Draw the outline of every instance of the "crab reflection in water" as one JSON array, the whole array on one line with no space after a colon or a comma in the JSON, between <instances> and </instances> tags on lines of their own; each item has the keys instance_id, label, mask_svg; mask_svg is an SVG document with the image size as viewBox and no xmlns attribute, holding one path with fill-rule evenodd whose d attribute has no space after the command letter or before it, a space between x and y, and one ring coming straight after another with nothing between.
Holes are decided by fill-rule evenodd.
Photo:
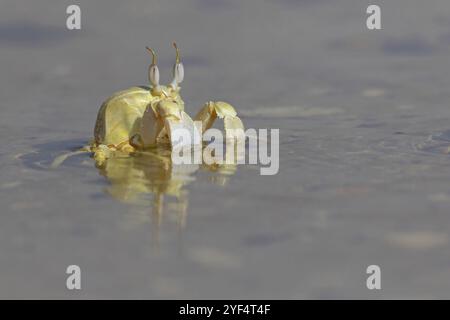
<instances>
[{"instance_id":1,"label":"crab reflection in water","mask_svg":"<svg viewBox=\"0 0 450 320\"><path fill-rule=\"evenodd\" d=\"M129 155L125 155L108 158L104 162L95 164L100 174L106 178L110 184L105 191L110 195L121 202L152 208L152 215L156 225L160 225L165 211L174 212L177 216L177 224L181 227L185 227L188 205L188 191L185 187L195 179L194 173L199 170L206 170L213 173L210 179L212 183L222 186L226 185L230 176L236 172L237 167L236 163L219 164L215 163L210 165L204 164L173 164L171 150L164 148L157 148L150 151L141 152Z\"/></svg>"}]
</instances>

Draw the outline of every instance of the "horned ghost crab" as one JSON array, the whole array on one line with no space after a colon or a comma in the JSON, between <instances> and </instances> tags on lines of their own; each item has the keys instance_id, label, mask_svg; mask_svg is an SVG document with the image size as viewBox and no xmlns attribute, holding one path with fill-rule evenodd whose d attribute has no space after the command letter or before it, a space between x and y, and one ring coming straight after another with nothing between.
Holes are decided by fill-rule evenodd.
<instances>
[{"instance_id":1,"label":"horned ghost crab","mask_svg":"<svg viewBox=\"0 0 450 320\"><path fill-rule=\"evenodd\" d=\"M202 134L211 127L217 118L222 119L225 131L245 128L236 111L230 104L220 101L208 101L193 119L184 111L184 103L180 95L180 85L184 77L184 69L176 43L172 43L176 50L176 59L173 69L173 80L167 85L159 85L160 74L157 64L157 57L153 49L146 47L152 57L152 62L148 70L149 86L132 87L114 94L103 103L98 113L94 131L94 138L86 150L94 153L94 158L97 163L102 163L116 152L127 153L144 150L164 144L168 145L172 148L176 143L172 135L176 129L181 128L188 130L193 137L193 141L201 141Z\"/></svg>"}]
</instances>

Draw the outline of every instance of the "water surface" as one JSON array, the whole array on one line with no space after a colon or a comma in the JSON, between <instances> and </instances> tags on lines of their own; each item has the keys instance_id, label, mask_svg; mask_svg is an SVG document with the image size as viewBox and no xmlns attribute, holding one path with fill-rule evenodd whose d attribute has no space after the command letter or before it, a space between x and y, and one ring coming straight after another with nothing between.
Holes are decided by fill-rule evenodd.
<instances>
[{"instance_id":1,"label":"water surface","mask_svg":"<svg viewBox=\"0 0 450 320\"><path fill-rule=\"evenodd\" d=\"M46 1L2 1L0 13L0 115L0 298L446 298L450 297L449 219L450 205L450 108L450 40L450 6L448 1L378 1L382 8L382 31L368 31L365 26L366 1L347 0L335 1L141 1L79 1L82 11L82 31L65 30L65 5ZM171 42L175 39L180 46L186 71L182 92L189 114L194 114L207 100L226 100L237 107L247 128L280 128L280 172L274 176L261 176L257 165L241 165L235 168L172 167L146 156L112 160L105 168L97 168L88 154L73 156L56 169L47 168L56 156L86 144L91 137L97 111L102 101L115 91L136 85L145 85L149 58L144 46L151 45L158 52L163 81L169 81L174 54ZM74 293L65 289L66 267L75 263L82 268L82 290ZM377 292L366 290L366 266L377 263L382 269L382 290Z\"/></svg>"}]
</instances>

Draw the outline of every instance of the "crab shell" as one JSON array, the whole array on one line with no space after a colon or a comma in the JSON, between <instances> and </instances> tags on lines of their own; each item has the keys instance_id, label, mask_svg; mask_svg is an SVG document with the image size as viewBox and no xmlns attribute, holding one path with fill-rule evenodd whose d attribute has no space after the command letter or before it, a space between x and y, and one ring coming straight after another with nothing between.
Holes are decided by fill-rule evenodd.
<instances>
[{"instance_id":1,"label":"crab shell","mask_svg":"<svg viewBox=\"0 0 450 320\"><path fill-rule=\"evenodd\" d=\"M150 104L153 107L158 101L164 100L159 96L153 95L149 87L141 86L143 87L134 87L121 91L117 92L107 99L102 105L98 113L94 131L94 139L97 146L102 145L118 147L124 144L129 143L134 136L141 134L142 122L143 115ZM174 90L169 87L161 86L164 91L169 93L169 97L164 99L169 99L178 105L180 110L184 110L184 103L179 95L178 90Z\"/></svg>"}]
</instances>

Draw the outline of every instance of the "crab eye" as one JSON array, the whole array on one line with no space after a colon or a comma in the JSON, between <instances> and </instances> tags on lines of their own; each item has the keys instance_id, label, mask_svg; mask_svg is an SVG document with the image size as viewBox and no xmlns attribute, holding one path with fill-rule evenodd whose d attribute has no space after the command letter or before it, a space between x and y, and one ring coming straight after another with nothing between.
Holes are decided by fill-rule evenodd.
<instances>
[{"instance_id":1,"label":"crab eye","mask_svg":"<svg viewBox=\"0 0 450 320\"><path fill-rule=\"evenodd\" d=\"M154 87L158 87L159 85L159 81L160 75L158 67L155 65L151 65L149 68L149 80Z\"/></svg>"},{"instance_id":2,"label":"crab eye","mask_svg":"<svg viewBox=\"0 0 450 320\"><path fill-rule=\"evenodd\" d=\"M182 82L184 78L184 67L182 63L181 62L175 64L173 70L174 79L176 82L178 84Z\"/></svg>"},{"instance_id":3,"label":"crab eye","mask_svg":"<svg viewBox=\"0 0 450 320\"><path fill-rule=\"evenodd\" d=\"M159 87L159 83L160 75L159 70L156 64L157 60L156 55L153 49L146 47L147 50L151 53L152 57L152 63L149 68L148 73L149 80L150 82L153 86L155 88Z\"/></svg>"},{"instance_id":4,"label":"crab eye","mask_svg":"<svg viewBox=\"0 0 450 320\"><path fill-rule=\"evenodd\" d=\"M175 42L174 41L173 45L176 50L176 61L173 68L173 79L171 84L170 84L173 88L177 88L179 84L183 81L184 77L184 67L182 63L180 61L180 57L179 50Z\"/></svg>"}]
</instances>

